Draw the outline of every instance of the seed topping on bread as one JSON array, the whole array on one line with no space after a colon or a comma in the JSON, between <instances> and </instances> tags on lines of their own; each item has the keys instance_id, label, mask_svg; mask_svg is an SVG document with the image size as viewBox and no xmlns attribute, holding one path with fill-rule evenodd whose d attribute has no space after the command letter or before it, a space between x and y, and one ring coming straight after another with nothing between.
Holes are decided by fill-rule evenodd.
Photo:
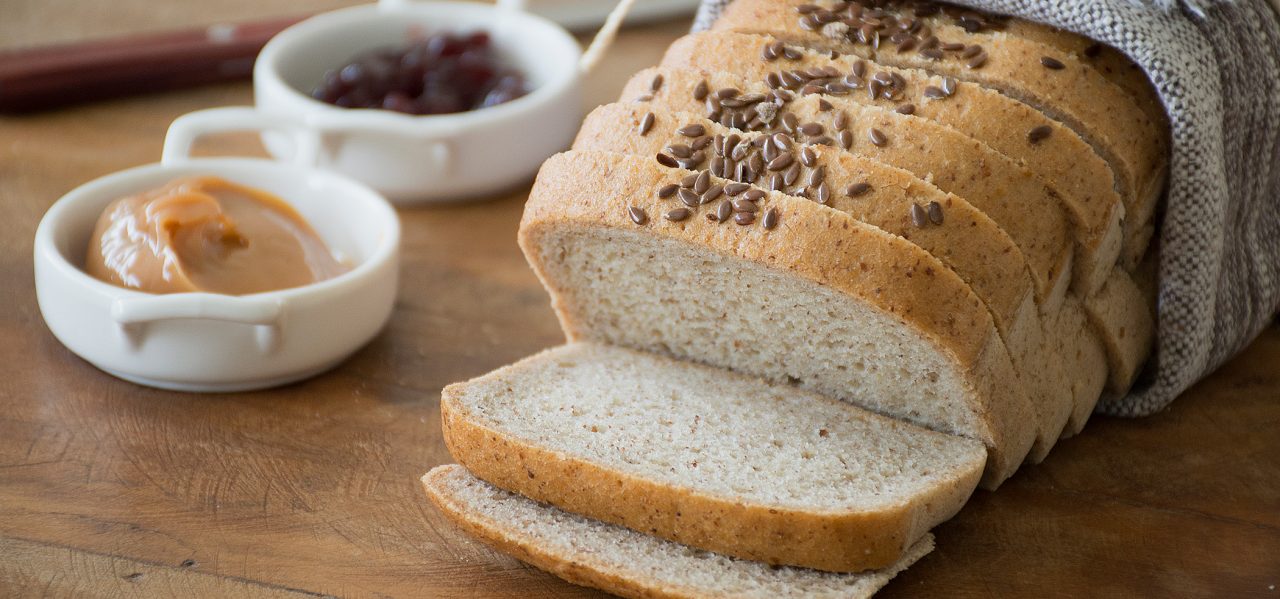
<instances>
[{"instance_id":1,"label":"seed topping on bread","mask_svg":"<svg viewBox=\"0 0 1280 599\"><path fill-rule=\"evenodd\" d=\"M638 225L645 225L648 221L648 215L642 208L632 205L627 208L628 215L633 222Z\"/></svg>"},{"instance_id":2,"label":"seed topping on bread","mask_svg":"<svg viewBox=\"0 0 1280 599\"><path fill-rule=\"evenodd\" d=\"M981 69L990 58L981 46L940 39L924 19L943 13L951 18L954 24L970 34L1004 29L1008 17L987 14L969 9L913 0L836 0L828 3L831 8L806 3L795 8L800 27L805 30L819 32L827 38L866 45L878 50L883 43L894 44L899 55L913 51L932 60L945 60L951 58L963 61L968 69ZM1051 62L1042 62L1048 69L1059 69L1066 67L1060 62L1046 56ZM767 48L763 55L777 57L782 50Z\"/></svg>"},{"instance_id":3,"label":"seed topping on bread","mask_svg":"<svg viewBox=\"0 0 1280 599\"><path fill-rule=\"evenodd\" d=\"M651 130L655 120L655 115L651 112L643 117L637 129L639 135L644 136Z\"/></svg>"},{"instance_id":4,"label":"seed topping on bread","mask_svg":"<svg viewBox=\"0 0 1280 599\"><path fill-rule=\"evenodd\" d=\"M1052 134L1052 128L1046 124L1032 128L1028 133L1027 138L1029 143L1033 145L1037 144L1046 139Z\"/></svg>"}]
</instances>

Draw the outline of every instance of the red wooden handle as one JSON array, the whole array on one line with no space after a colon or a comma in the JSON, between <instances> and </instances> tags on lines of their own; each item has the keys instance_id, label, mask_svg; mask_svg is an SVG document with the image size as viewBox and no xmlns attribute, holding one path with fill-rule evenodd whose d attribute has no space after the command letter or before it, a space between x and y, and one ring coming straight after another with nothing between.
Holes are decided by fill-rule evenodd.
<instances>
[{"instance_id":1,"label":"red wooden handle","mask_svg":"<svg viewBox=\"0 0 1280 599\"><path fill-rule=\"evenodd\" d=\"M302 19L296 17L259 23L215 25L201 29L6 51L0 51L0 112L24 112L125 95L175 89L199 84L249 77L256 55L273 35Z\"/></svg>"}]
</instances>

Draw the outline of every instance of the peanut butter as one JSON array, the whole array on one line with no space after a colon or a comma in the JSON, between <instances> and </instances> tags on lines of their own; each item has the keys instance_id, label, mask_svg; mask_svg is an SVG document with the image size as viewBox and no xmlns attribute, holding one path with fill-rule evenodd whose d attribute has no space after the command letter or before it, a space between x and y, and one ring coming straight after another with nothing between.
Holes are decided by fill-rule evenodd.
<instances>
[{"instance_id":1,"label":"peanut butter","mask_svg":"<svg viewBox=\"0 0 1280 599\"><path fill-rule=\"evenodd\" d=\"M98 219L88 251L86 269L93 277L120 286L152 293L204 292L239 295L296 287L334 277L349 269L337 261L306 220L284 201L268 193L214 177L192 177L174 180L161 188L113 201Z\"/></svg>"}]
</instances>

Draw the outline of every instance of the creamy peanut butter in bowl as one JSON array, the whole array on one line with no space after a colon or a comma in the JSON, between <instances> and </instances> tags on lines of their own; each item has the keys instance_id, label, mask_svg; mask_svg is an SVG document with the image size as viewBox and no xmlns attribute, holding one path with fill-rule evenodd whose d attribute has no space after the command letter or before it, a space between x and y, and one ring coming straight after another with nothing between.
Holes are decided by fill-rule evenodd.
<instances>
[{"instance_id":1,"label":"creamy peanut butter in bowl","mask_svg":"<svg viewBox=\"0 0 1280 599\"><path fill-rule=\"evenodd\" d=\"M344 175L256 158L176 159L118 172L82 185L59 199L40 222L35 241L36 289L41 312L54 335L73 352L108 373L140 384L183 391L214 392L265 388L300 380L332 368L375 336L389 318L397 290L400 225L394 210L380 194Z\"/></svg>"},{"instance_id":2,"label":"creamy peanut butter in bowl","mask_svg":"<svg viewBox=\"0 0 1280 599\"><path fill-rule=\"evenodd\" d=\"M274 195L213 176L179 178L162 187L116 200L103 211L94 230L86 256L85 269L92 276L115 285L151 293L203 292L240 295L298 287L337 276L350 269L337 260L305 219L286 202Z\"/></svg>"}]
</instances>

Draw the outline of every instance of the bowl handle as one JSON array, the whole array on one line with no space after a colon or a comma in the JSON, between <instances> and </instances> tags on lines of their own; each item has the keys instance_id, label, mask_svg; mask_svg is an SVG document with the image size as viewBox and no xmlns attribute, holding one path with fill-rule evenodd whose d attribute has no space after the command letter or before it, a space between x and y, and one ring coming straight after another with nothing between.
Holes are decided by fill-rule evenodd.
<instances>
[{"instance_id":1,"label":"bowl handle","mask_svg":"<svg viewBox=\"0 0 1280 599\"><path fill-rule=\"evenodd\" d=\"M258 347L265 354L277 348L280 338L280 318L284 311L284 300L277 298L258 298L199 293L198 294L162 295L139 298L118 298L112 304L111 315L122 331L133 349L141 347L148 324L160 321L186 319L221 321L254 326Z\"/></svg>"},{"instance_id":2,"label":"bowl handle","mask_svg":"<svg viewBox=\"0 0 1280 599\"><path fill-rule=\"evenodd\" d=\"M294 150L291 163L314 167L318 159L321 145L320 133L281 115L268 115L251 107L223 107L196 111L183 115L174 120L167 131L162 154L162 164L171 164L189 159L192 147L197 140L208 134L241 131L271 131L286 134L292 141Z\"/></svg>"}]
</instances>

